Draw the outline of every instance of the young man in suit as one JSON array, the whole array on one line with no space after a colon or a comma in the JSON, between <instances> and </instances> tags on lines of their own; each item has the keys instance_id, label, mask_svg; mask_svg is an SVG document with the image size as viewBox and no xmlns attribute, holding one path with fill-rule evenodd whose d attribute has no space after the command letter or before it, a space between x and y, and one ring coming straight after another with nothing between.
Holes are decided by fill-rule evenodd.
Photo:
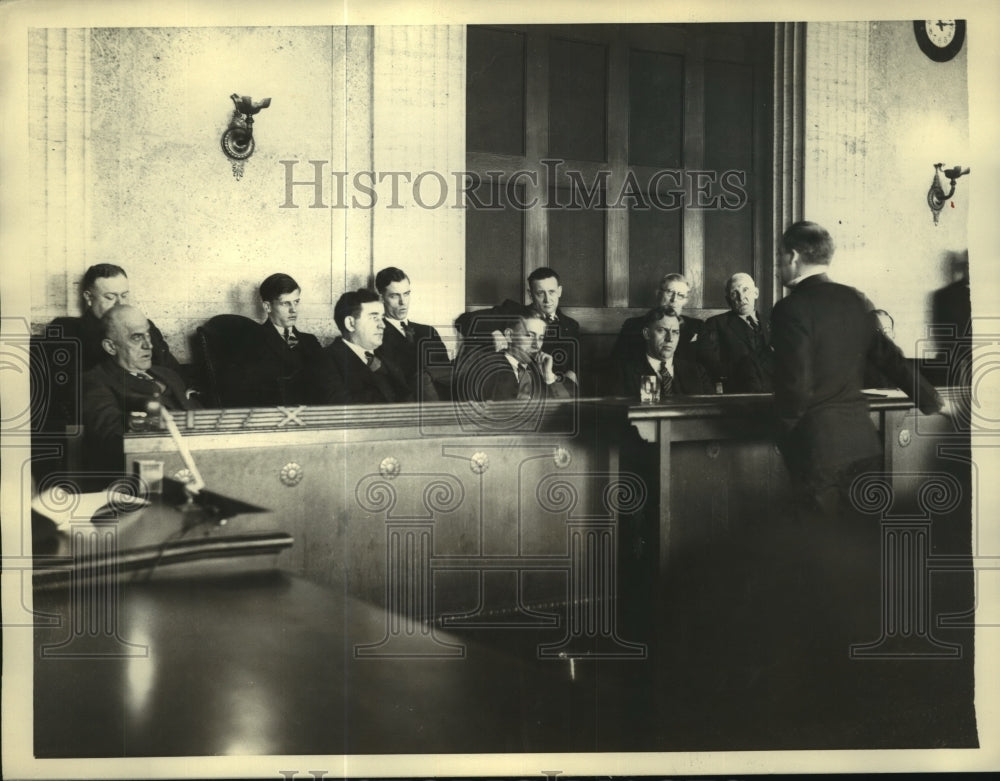
<instances>
[{"instance_id":1,"label":"young man in suit","mask_svg":"<svg viewBox=\"0 0 1000 781\"><path fill-rule=\"evenodd\" d=\"M772 317L772 341L774 352L774 394L781 427L779 444L798 493L800 511L834 518L848 508L848 490L854 477L863 472L881 470L881 444L869 414L868 400L862 393L864 371L869 362L911 397L925 414L940 412L951 415L950 407L928 383L921 383L901 351L878 330L867 299L856 289L832 282L826 274L834 252L833 240L825 229L811 221L794 223L783 235L778 262L779 279L792 292L774 306Z\"/></svg>"},{"instance_id":2,"label":"young man in suit","mask_svg":"<svg viewBox=\"0 0 1000 781\"><path fill-rule=\"evenodd\" d=\"M484 351L477 354L463 376L459 398L483 402L489 401L559 399L570 399L575 395L576 385L571 377L556 370L553 356L543 349L547 325L534 309L528 308L509 319L502 331L507 346L499 352Z\"/></svg>"},{"instance_id":3,"label":"young man in suit","mask_svg":"<svg viewBox=\"0 0 1000 781\"><path fill-rule=\"evenodd\" d=\"M361 289L342 295L335 305L334 319L342 335L321 351L318 367L318 389L322 403L336 404L408 402L414 400L402 371L387 359L378 357L375 353L383 342L383 334L387 327L383 318L383 306L380 297L373 291Z\"/></svg>"},{"instance_id":4,"label":"young man in suit","mask_svg":"<svg viewBox=\"0 0 1000 781\"><path fill-rule=\"evenodd\" d=\"M409 320L411 292L411 282L404 271L395 267L387 267L376 273L375 286L383 304L385 327L382 344L376 354L398 367L406 378L411 394L419 401L431 401L449 397L451 382L451 366L444 343L434 327Z\"/></svg>"},{"instance_id":5,"label":"young man in suit","mask_svg":"<svg viewBox=\"0 0 1000 781\"><path fill-rule=\"evenodd\" d=\"M266 278L260 285L259 292L266 318L245 346L241 361L243 368L241 402L249 406L270 406L312 403L317 400L313 371L321 350L321 345L314 335L302 332L296 326L300 309L301 291L297 282L288 274L276 273Z\"/></svg>"},{"instance_id":6,"label":"young man in suit","mask_svg":"<svg viewBox=\"0 0 1000 781\"><path fill-rule=\"evenodd\" d=\"M644 341L643 355L627 355L620 365L620 394L638 400L642 377L652 375L659 379L661 401L672 395L693 394L711 394L714 390L704 370L698 363L676 354L681 339L679 316L670 308L661 306L650 310L643 318L642 334Z\"/></svg>"},{"instance_id":7,"label":"young man in suit","mask_svg":"<svg viewBox=\"0 0 1000 781\"><path fill-rule=\"evenodd\" d=\"M721 382L725 393L771 392L772 388L771 375L773 370L770 350L768 325L759 315L756 305L759 294L756 284L748 274L740 272L732 275L726 282L726 298L731 311L706 319L697 343L696 356L714 382Z\"/></svg>"},{"instance_id":8,"label":"young man in suit","mask_svg":"<svg viewBox=\"0 0 1000 781\"><path fill-rule=\"evenodd\" d=\"M81 367L84 372L103 362L106 356L103 346L104 333L101 320L104 314L116 305L130 303L130 284L124 269L114 264L101 263L90 266L85 273L81 285L83 298L86 308L81 317L57 317L50 325L61 327L65 338L79 339L81 344ZM152 365L166 367L178 374L182 374L182 368L171 352L162 334L153 322L149 320L149 326L152 354Z\"/></svg>"},{"instance_id":9,"label":"young man in suit","mask_svg":"<svg viewBox=\"0 0 1000 781\"><path fill-rule=\"evenodd\" d=\"M83 375L82 415L84 427L84 447L87 469L97 481L106 483L123 473L123 436L132 412L146 413L150 402L157 402L168 410L198 409L201 405L193 398L179 375L168 367L152 365L154 349L149 321L138 308L121 304L108 310L102 317L104 360Z\"/></svg>"}]
</instances>

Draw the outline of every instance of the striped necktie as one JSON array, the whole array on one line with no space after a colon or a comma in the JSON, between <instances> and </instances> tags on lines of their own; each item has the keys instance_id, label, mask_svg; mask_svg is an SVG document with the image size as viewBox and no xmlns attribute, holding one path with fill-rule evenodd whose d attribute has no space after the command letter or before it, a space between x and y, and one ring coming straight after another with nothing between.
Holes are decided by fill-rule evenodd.
<instances>
[{"instance_id":1,"label":"striped necktie","mask_svg":"<svg viewBox=\"0 0 1000 781\"><path fill-rule=\"evenodd\" d=\"M672 394L672 377L667 368L667 365L665 361L661 361L659 372L660 382L661 385L660 392L661 397Z\"/></svg>"}]
</instances>

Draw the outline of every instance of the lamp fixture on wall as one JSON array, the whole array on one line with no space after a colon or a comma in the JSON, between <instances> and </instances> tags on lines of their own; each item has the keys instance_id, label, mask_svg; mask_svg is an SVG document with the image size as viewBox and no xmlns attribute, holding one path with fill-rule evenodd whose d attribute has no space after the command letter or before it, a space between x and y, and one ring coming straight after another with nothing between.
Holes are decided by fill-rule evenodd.
<instances>
[{"instance_id":1,"label":"lamp fixture on wall","mask_svg":"<svg viewBox=\"0 0 1000 781\"><path fill-rule=\"evenodd\" d=\"M956 187L956 180L962 176L970 173L970 168L958 166L942 171L944 163L938 163L934 165L935 171L934 177L927 195L927 202L932 212L935 226L938 222L940 213L947 201L954 195ZM949 191L945 193L939 177L942 172L950 181L951 185Z\"/></svg>"},{"instance_id":2,"label":"lamp fixture on wall","mask_svg":"<svg viewBox=\"0 0 1000 781\"><path fill-rule=\"evenodd\" d=\"M242 96L234 93L230 96L235 108L228 127L222 136L221 143L224 153L234 162L233 169L237 179L242 175L242 162L251 156L255 147L253 136L254 115L270 105L270 98L255 102L248 96Z\"/></svg>"}]
</instances>

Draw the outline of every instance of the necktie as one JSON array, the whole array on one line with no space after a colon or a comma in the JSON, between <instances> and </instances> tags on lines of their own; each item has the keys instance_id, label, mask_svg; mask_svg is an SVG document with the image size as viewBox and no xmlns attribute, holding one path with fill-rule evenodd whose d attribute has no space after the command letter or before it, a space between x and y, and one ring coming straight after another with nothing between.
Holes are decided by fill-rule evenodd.
<instances>
[{"instance_id":1,"label":"necktie","mask_svg":"<svg viewBox=\"0 0 1000 781\"><path fill-rule=\"evenodd\" d=\"M407 321L403 321L402 325L405 336L408 342L413 343L415 339L415 330Z\"/></svg>"},{"instance_id":2,"label":"necktie","mask_svg":"<svg viewBox=\"0 0 1000 781\"><path fill-rule=\"evenodd\" d=\"M667 368L667 365L665 361L661 361L659 372L660 382L661 386L660 391L661 398L672 393L672 377Z\"/></svg>"},{"instance_id":3,"label":"necktie","mask_svg":"<svg viewBox=\"0 0 1000 781\"><path fill-rule=\"evenodd\" d=\"M750 327L754 333L758 333L760 329L759 323L755 319L752 315L747 317L747 322Z\"/></svg>"},{"instance_id":4,"label":"necktie","mask_svg":"<svg viewBox=\"0 0 1000 781\"><path fill-rule=\"evenodd\" d=\"M376 372L380 369L382 364L378 358L371 352L366 351L365 354L366 363L372 372Z\"/></svg>"},{"instance_id":5,"label":"necktie","mask_svg":"<svg viewBox=\"0 0 1000 781\"><path fill-rule=\"evenodd\" d=\"M295 349L298 343L298 337L291 328L287 327L284 330L284 338L286 343L290 349Z\"/></svg>"},{"instance_id":6,"label":"necktie","mask_svg":"<svg viewBox=\"0 0 1000 781\"><path fill-rule=\"evenodd\" d=\"M518 363L516 373L519 382L523 378L526 368L526 364L522 363Z\"/></svg>"},{"instance_id":7,"label":"necktie","mask_svg":"<svg viewBox=\"0 0 1000 781\"><path fill-rule=\"evenodd\" d=\"M134 372L134 375L139 378L146 380L152 381L155 379L150 375L143 371Z\"/></svg>"}]
</instances>

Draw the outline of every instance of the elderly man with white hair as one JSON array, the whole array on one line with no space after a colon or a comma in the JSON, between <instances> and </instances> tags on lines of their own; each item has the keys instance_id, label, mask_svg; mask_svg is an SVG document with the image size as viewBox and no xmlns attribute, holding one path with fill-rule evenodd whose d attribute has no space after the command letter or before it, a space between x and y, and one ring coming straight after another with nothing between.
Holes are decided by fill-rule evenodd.
<instances>
[{"instance_id":1,"label":"elderly man with white hair","mask_svg":"<svg viewBox=\"0 0 1000 781\"><path fill-rule=\"evenodd\" d=\"M710 318L706 321L697 342L698 359L714 381L722 384L724 393L770 392L772 388L771 352L768 325L757 312L758 289L751 275L742 272L731 275L726 284L726 298L731 311Z\"/></svg>"}]
</instances>

